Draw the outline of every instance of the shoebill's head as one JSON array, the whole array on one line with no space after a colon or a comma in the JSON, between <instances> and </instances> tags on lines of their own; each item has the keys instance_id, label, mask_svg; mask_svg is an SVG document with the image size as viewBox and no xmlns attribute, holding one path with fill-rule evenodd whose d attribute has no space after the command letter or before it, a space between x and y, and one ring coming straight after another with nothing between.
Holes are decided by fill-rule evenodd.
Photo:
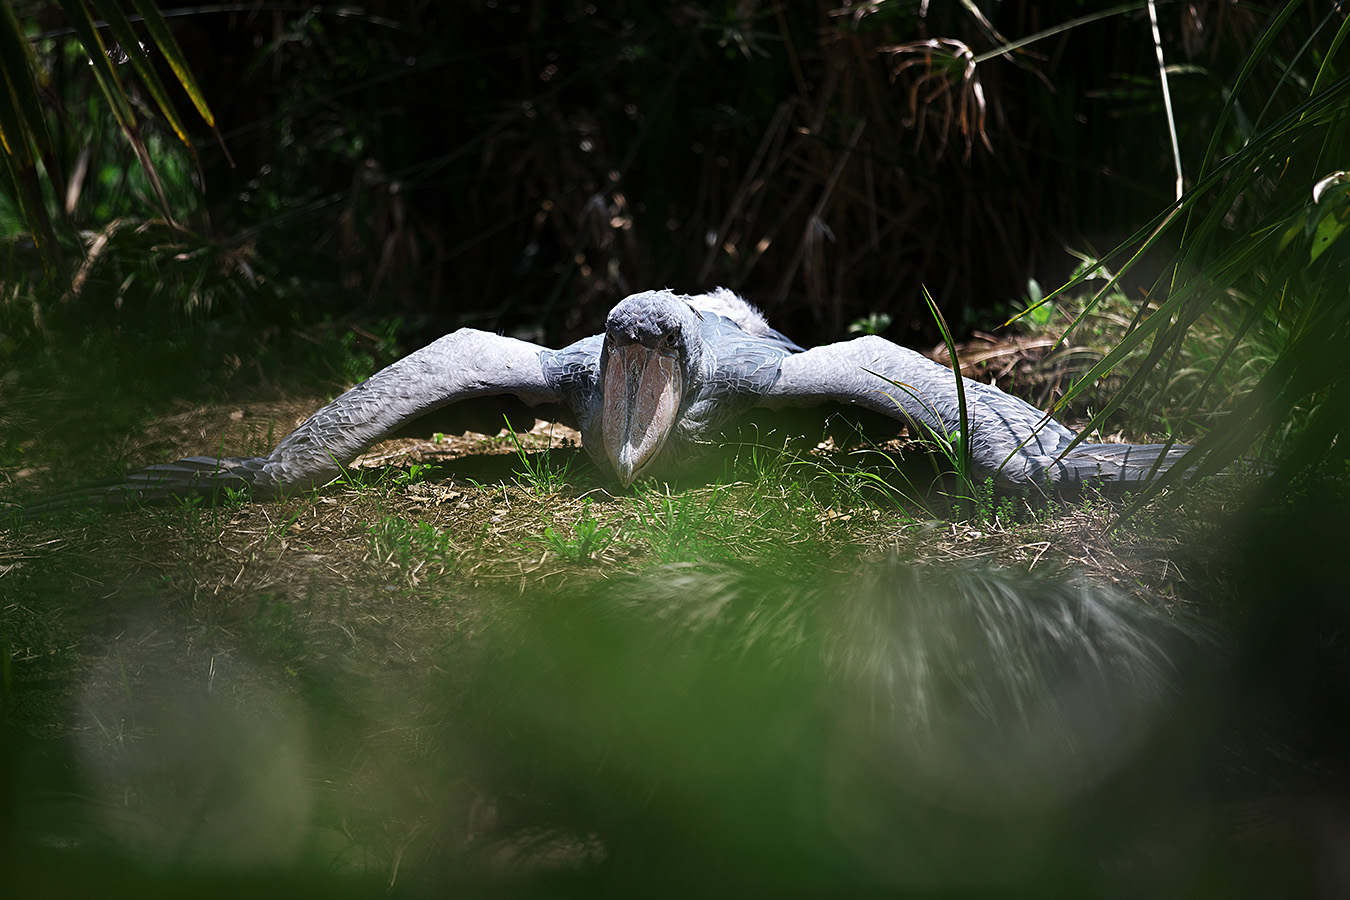
<instances>
[{"instance_id":1,"label":"shoebill's head","mask_svg":"<svg viewBox=\"0 0 1350 900\"><path fill-rule=\"evenodd\" d=\"M606 453L624 487L628 486L659 458L676 425L700 375L702 348L699 314L680 296L666 290L632 294L613 308L608 317L601 359L601 377L603 385L603 433Z\"/></svg>"}]
</instances>

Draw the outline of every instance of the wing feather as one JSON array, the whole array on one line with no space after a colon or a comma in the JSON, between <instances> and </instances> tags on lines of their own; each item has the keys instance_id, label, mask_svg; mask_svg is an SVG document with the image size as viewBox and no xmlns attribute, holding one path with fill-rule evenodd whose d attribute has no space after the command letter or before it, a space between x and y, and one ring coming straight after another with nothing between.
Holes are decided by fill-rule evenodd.
<instances>
[{"instance_id":1,"label":"wing feather","mask_svg":"<svg viewBox=\"0 0 1350 900\"><path fill-rule=\"evenodd\" d=\"M296 492L327 483L361 453L419 417L456 402L495 395L512 395L530 406L563 400L541 371L540 357L546 347L473 329L461 329L392 364L315 412L266 457L226 458L196 457L145 467L118 478L56 494L24 509L25 516L41 515L92 503L113 504L132 499L152 500L214 492L224 488L246 488L254 497L267 498Z\"/></svg>"},{"instance_id":2,"label":"wing feather","mask_svg":"<svg viewBox=\"0 0 1350 900\"><path fill-rule=\"evenodd\" d=\"M265 478L259 487L275 487L281 493L320 485L334 478L347 463L412 420L453 403L477 397L510 394L531 406L560 399L541 371L540 356L546 348L520 340L471 329L461 329L388 366L318 411L277 446L261 468Z\"/></svg>"},{"instance_id":3,"label":"wing feather","mask_svg":"<svg viewBox=\"0 0 1350 900\"><path fill-rule=\"evenodd\" d=\"M971 458L978 477L992 477L1004 487L1066 486L1092 482L1142 483L1160 475L1190 449L1181 445L1110 445L1082 443L1068 450L1077 434L1035 407L996 388L967 378L964 383L971 434ZM914 351L876 336L820 347L784 358L779 379L758 404L771 409L838 403L860 406L950 438L960 431L959 405L954 372Z\"/></svg>"}]
</instances>

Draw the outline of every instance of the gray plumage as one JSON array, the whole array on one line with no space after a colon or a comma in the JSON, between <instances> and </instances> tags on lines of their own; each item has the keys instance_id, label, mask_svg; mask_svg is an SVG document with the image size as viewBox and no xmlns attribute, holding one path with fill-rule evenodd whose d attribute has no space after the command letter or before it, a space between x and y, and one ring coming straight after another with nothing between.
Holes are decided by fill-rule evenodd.
<instances>
[{"instance_id":1,"label":"gray plumage","mask_svg":"<svg viewBox=\"0 0 1350 900\"><path fill-rule=\"evenodd\" d=\"M66 507L79 498L161 497L229 487L248 489L254 497L269 498L324 485L366 449L422 416L446 406L480 398L507 397L576 426L591 457L625 485L644 475L668 475L715 443L722 430L751 408L774 410L830 404L861 407L919 429L950 437L959 431L960 419L953 371L876 335L805 350L770 327L760 313L730 291L719 289L706 295L682 296L667 290L638 293L623 300L609 313L605 332L557 350L473 329L458 330L382 370L320 409L263 458L195 457L139 469L119 479L70 492L28 508L35 513ZM1172 465L1188 448L1182 446L1081 444L1068 451L1076 434L1039 410L993 386L965 379L971 454L976 473L1005 487L1050 489L1092 482L1144 483Z\"/></svg>"}]
</instances>

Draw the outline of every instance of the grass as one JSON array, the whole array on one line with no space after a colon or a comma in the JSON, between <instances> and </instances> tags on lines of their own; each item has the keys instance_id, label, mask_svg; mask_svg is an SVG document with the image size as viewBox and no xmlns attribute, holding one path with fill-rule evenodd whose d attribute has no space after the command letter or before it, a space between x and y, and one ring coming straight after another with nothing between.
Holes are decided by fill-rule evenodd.
<instances>
[{"instance_id":1,"label":"grass","mask_svg":"<svg viewBox=\"0 0 1350 900\"><path fill-rule=\"evenodd\" d=\"M518 479L536 493L543 495L556 494L566 486L570 480L573 457L569 456L565 461L559 462L548 453L530 453L509 421L504 419L506 438L515 452L518 463Z\"/></svg>"},{"instance_id":2,"label":"grass","mask_svg":"<svg viewBox=\"0 0 1350 900\"><path fill-rule=\"evenodd\" d=\"M603 525L595 518L591 509L591 501L586 499L580 515L572 527L570 536L552 525L545 526L541 540L546 547L568 561L579 563L594 559L616 540L620 533L617 529Z\"/></svg>"},{"instance_id":3,"label":"grass","mask_svg":"<svg viewBox=\"0 0 1350 900\"><path fill-rule=\"evenodd\" d=\"M791 451L748 442L714 484L641 484L631 494L588 488L571 450L535 450L540 434L395 444L326 489L275 504L180 505L28 523L8 530L0 547L0 629L12 656L2 727L13 771L36 772L7 803L41 847L98 846L113 872L150 865L173 885L267 869L284 883L329 883L339 892L379 884L416 897L463 881L531 890L560 878L639 884L684 852L701 860L681 877L716 877L723 864L759 878L800 877L808 888L832 865L867 879L897 869L858 858L828 862L819 799L838 791L811 772L847 775L848 833L905 834L880 819L888 804L929 821L933 808L899 801L946 750L891 744L881 731L857 732L899 695L855 692L879 675L881 624L848 618L857 598L902 584L934 586L933 598L964 596L962 583L996 584L1010 571L1008 603L979 615L1010 616L1029 585L1076 571L1129 607L1187 618L1219 546L1193 560L1216 518L1204 505L1236 502L1218 493L1108 533L1119 506L1108 500L1027 510L990 492L963 514L916 492L884 449ZM49 885L94 863L19 841L24 854L13 870ZM990 833L964 814L943 816L945 835ZM1029 752L1006 762L999 790L1012 791ZM76 783L37 762L55 755L73 760ZM868 755L899 749L910 763L880 766ZM1085 788L1063 802L1073 804L1111 803ZM1070 820L1038 816L1048 840ZM985 689L945 673L959 691ZM792 836L793 815L813 824Z\"/></svg>"},{"instance_id":4,"label":"grass","mask_svg":"<svg viewBox=\"0 0 1350 900\"><path fill-rule=\"evenodd\" d=\"M411 589L433 587L440 580L454 575L457 564L457 552L450 534L426 521L412 522L393 516L387 516L367 526L370 539L371 564L379 571L393 570L401 582Z\"/></svg>"},{"instance_id":5,"label":"grass","mask_svg":"<svg viewBox=\"0 0 1350 900\"><path fill-rule=\"evenodd\" d=\"M1193 405L1198 387L1209 384L1204 410L1193 410L1191 426L1205 427L1231 412L1237 399L1250 393L1268 372L1287 337L1287 326L1276 320L1264 321L1249 329L1241 360L1230 360L1225 351L1232 334L1241 327L1243 303L1239 296L1223 296L1190 326L1168 370L1156 373L1148 386L1149 401L1120 408L1101 429L1105 433L1123 430L1132 434L1159 434L1184 424L1178 412ZM1093 412L1106 408L1125 381L1124 375L1110 373L1090 384L1082 379L1114 349L1135 320L1146 319L1158 312L1158 305L1130 297L1117 288L1097 296L1059 296L1049 301L1029 296L1030 303L1016 321L1028 335L1058 342L1041 365L1041 381L1034 403L1047 407L1058 403L1064 414L1078 418L1091 418ZM1078 272L1101 285L1108 285L1115 276L1096 260L1083 259ZM1138 345L1115 365L1119 372L1135 372L1148 358L1149 346ZM1074 396L1063 397L1073 387Z\"/></svg>"},{"instance_id":6,"label":"grass","mask_svg":"<svg viewBox=\"0 0 1350 900\"><path fill-rule=\"evenodd\" d=\"M825 790L810 772L847 772L851 828L863 829L907 783L900 768L876 783L866 755L886 748L849 736L873 701L851 694L877 645L858 640L876 628L841 618L861 592L901 583L946 583L942 561L924 576L905 563L859 562L910 556L1044 571L1096 559L1096 584L1122 584L1154 603L1185 582L1168 533L1105 536L1097 512L1068 511L1030 525L926 523L891 505L845 504L846 492L805 484L806 465L794 462L754 480L676 491L646 485L632 496L542 497L510 478L481 488L455 481L347 483L279 506L244 505L213 521L207 509L169 509L160 519L135 510L76 526L39 523L9 536L37 554L32 567L5 574L7 603L0 624L20 651L5 726L9 735L47 734L45 747L71 746L83 780L71 794L115 861L167 858L173 879L266 865L304 880L337 877L342 886L377 881L416 896L467 873L494 885L530 884L551 866L591 879L602 856L641 868L622 877L644 879L685 851L701 860L684 878L717 872L715 843L758 876L776 871L748 835L789 847L793 792ZM15 801L18 818L57 840L73 826L45 795L24 793ZM820 878L824 835L807 831L800 857L781 872ZM46 680L35 678L35 655L71 646ZM23 872L42 871L60 858L43 852L24 860ZM680 804L711 829L686 832L679 824ZM105 594L92 621L80 585ZM190 812L210 824L176 831L172 826ZM826 736L856 756L833 762ZM41 630L14 605L44 610ZM913 766L932 765L930 751L914 748ZM959 816L943 820L954 835L971 823ZM873 864L855 859L849 871L876 874ZM41 551L55 533L68 545ZM16 753L38 752L25 736Z\"/></svg>"}]
</instances>

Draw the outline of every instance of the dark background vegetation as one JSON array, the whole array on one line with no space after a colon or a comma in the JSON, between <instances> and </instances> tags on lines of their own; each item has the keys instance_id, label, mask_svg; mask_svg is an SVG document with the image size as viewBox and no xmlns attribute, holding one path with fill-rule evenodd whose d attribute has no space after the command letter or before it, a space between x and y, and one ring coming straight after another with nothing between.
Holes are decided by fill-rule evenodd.
<instances>
[{"instance_id":1,"label":"dark background vegetation","mask_svg":"<svg viewBox=\"0 0 1350 900\"><path fill-rule=\"evenodd\" d=\"M1057 286L1076 264L1065 248L1102 254L1171 200L1174 176L1148 18L1142 6L1064 31L966 70L949 43L926 48L925 40L960 40L976 55L1098 9L1080 2L994 3L983 23L960 3L534 3L489 1L305 5L226 3L167 17L217 119L223 145L184 108L200 166L156 119L143 126L180 228L165 226L125 141L100 101L83 49L66 33L61 9L49 3L12 4L33 31L63 112L51 179L64 249L80 275L76 291L38 284L37 259L8 244L6 329L13 341L35 337L34 310L47 327L67 332L98 323L137 330L207 320L255 334L333 321L340 330L400 318L414 343L467 323L564 342L596 330L609 306L628 292L663 285L691 292L726 284L766 308L783 330L809 340L840 339L851 322L878 312L893 317L888 335L902 342L937 340L919 290L926 285L957 330L1001 321L1023 298L1030 278ZM1278 4L1212 3L1161 6L1183 158L1198 169L1230 84ZM1273 65L1244 86L1244 116L1228 122L1216 150L1223 155L1239 144L1282 73ZM1276 50L1289 56L1325 12L1310 3Z\"/></svg>"}]
</instances>

